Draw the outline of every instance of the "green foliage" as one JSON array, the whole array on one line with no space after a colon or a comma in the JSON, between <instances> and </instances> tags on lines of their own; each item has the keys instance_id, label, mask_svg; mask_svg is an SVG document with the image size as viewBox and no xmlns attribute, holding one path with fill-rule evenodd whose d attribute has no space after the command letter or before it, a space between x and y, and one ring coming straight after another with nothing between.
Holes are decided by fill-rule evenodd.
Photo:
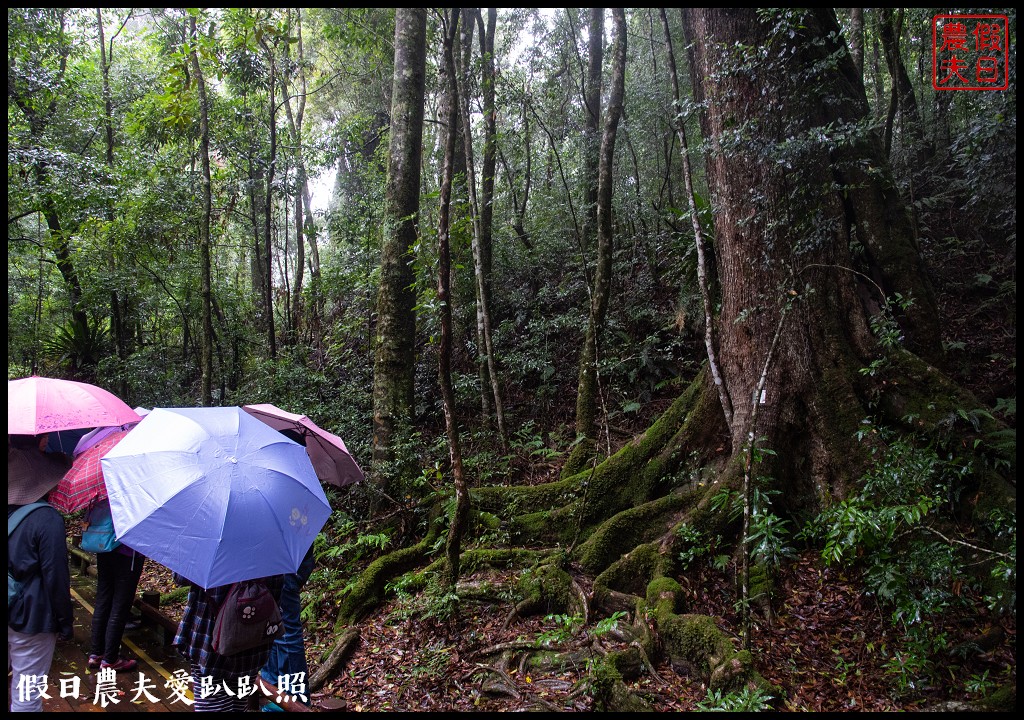
<instances>
[{"instance_id":1,"label":"green foliage","mask_svg":"<svg viewBox=\"0 0 1024 720\"><path fill-rule=\"evenodd\" d=\"M443 622L452 618L458 613L460 606L459 596L449 588L443 587L438 583L436 575L429 577L421 591L411 594L405 588L410 585L414 585L418 588L422 585L421 579L409 573L386 585L387 592L396 594L397 602L388 617L398 621L416 617L425 620L434 620Z\"/></svg>"},{"instance_id":2,"label":"green foliage","mask_svg":"<svg viewBox=\"0 0 1024 720\"><path fill-rule=\"evenodd\" d=\"M749 534L745 541L750 545L751 559L769 569L777 569L785 559L794 555L794 550L788 540L790 532L787 528L788 522L771 511L771 497L781 493L777 490L767 490L752 486L750 494L750 506L751 510ZM711 499L712 509L728 512L730 520L736 521L743 513L743 496L738 492L723 488ZM754 450L759 457L775 454L770 449ZM725 561L716 557L715 562L716 566L722 566Z\"/></svg>"},{"instance_id":3,"label":"green foliage","mask_svg":"<svg viewBox=\"0 0 1024 720\"><path fill-rule=\"evenodd\" d=\"M771 512L769 496L779 491L766 492L754 489L749 531L746 541L750 544L751 557L754 562L772 570L780 568L784 560L794 555L794 549L789 545L787 540L790 533L787 528L788 522Z\"/></svg>"},{"instance_id":4,"label":"green foliage","mask_svg":"<svg viewBox=\"0 0 1024 720\"><path fill-rule=\"evenodd\" d=\"M683 570L689 569L696 560L710 553L713 546L712 542L706 538L704 533L698 529L686 523L682 523L675 528L675 535L684 546L678 557Z\"/></svg>"},{"instance_id":5,"label":"green foliage","mask_svg":"<svg viewBox=\"0 0 1024 720\"><path fill-rule=\"evenodd\" d=\"M979 674L973 674L965 685L965 690L972 695L984 699L999 685L995 680L989 678L990 671L987 669Z\"/></svg>"},{"instance_id":6,"label":"green foliage","mask_svg":"<svg viewBox=\"0 0 1024 720\"><path fill-rule=\"evenodd\" d=\"M105 323L97 321L82 321L73 320L52 330L52 335L43 342L43 354L58 366L69 362L73 367L94 366L105 353L109 343L109 329Z\"/></svg>"},{"instance_id":7,"label":"green foliage","mask_svg":"<svg viewBox=\"0 0 1024 720\"><path fill-rule=\"evenodd\" d=\"M626 613L622 611L615 611L612 615L599 621L589 633L597 639L613 631L617 628L618 623L626 617Z\"/></svg>"},{"instance_id":8,"label":"green foliage","mask_svg":"<svg viewBox=\"0 0 1024 720\"><path fill-rule=\"evenodd\" d=\"M880 374L889 367L889 360L886 353L899 347L904 338L903 333L896 318L896 311L905 312L913 305L913 299L897 292L890 298L886 298L884 304L877 314L870 316L869 323L872 331L878 341L883 353L881 357L875 359L867 367L859 369L861 374L873 377Z\"/></svg>"},{"instance_id":9,"label":"green foliage","mask_svg":"<svg viewBox=\"0 0 1024 720\"><path fill-rule=\"evenodd\" d=\"M859 567L868 591L877 596L890 613L891 620L904 630L906 644L889 659L886 666L900 690L913 690L932 679L934 654L945 650L949 642L942 620L968 601L949 578L970 580L973 559L962 552L963 548L946 534L946 515L954 508L971 468L951 457L943 457L931 446L918 447L911 439L880 429L878 434L889 443L862 479L861 492L830 507L806 525L800 536L822 542L822 556L827 562ZM990 606L1012 611L1015 604L1015 553L1002 551L1007 546L1015 549L1015 520L998 511L989 514L990 534L1002 543L990 564L998 591L988 596Z\"/></svg>"},{"instance_id":10,"label":"green foliage","mask_svg":"<svg viewBox=\"0 0 1024 720\"><path fill-rule=\"evenodd\" d=\"M704 700L697 703L695 710L699 712L759 712L771 710L770 701L775 698L759 687L755 688L745 687L737 692L727 692L723 693L721 689L709 690Z\"/></svg>"},{"instance_id":11,"label":"green foliage","mask_svg":"<svg viewBox=\"0 0 1024 720\"><path fill-rule=\"evenodd\" d=\"M557 614L551 614L544 617L545 622L554 623L554 627L545 630L538 634L536 640L538 647L542 647L559 644L567 641L575 635L583 625L583 617L579 615Z\"/></svg>"},{"instance_id":12,"label":"green foliage","mask_svg":"<svg viewBox=\"0 0 1024 720\"><path fill-rule=\"evenodd\" d=\"M538 461L547 462L555 460L565 454L556 447L552 447L544 440L543 433L538 430L534 419L529 419L518 428L510 440L510 448L516 454L525 454Z\"/></svg>"},{"instance_id":13,"label":"green foliage","mask_svg":"<svg viewBox=\"0 0 1024 720\"><path fill-rule=\"evenodd\" d=\"M989 609L999 613L1015 612L1016 598L1016 516L1000 508L996 508L985 519L984 528L991 536L994 542L1002 551L992 565L990 572L993 590L988 598Z\"/></svg>"}]
</instances>

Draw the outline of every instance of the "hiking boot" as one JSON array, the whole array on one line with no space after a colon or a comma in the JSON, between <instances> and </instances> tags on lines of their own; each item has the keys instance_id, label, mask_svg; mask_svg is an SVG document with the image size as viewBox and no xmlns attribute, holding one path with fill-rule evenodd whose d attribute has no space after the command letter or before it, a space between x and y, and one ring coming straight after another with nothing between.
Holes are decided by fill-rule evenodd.
<instances>
[{"instance_id":1,"label":"hiking boot","mask_svg":"<svg viewBox=\"0 0 1024 720\"><path fill-rule=\"evenodd\" d=\"M101 668L102 656L97 654L92 654L94 655L89 655L88 659L87 664L90 669L96 669Z\"/></svg>"},{"instance_id":2,"label":"hiking boot","mask_svg":"<svg viewBox=\"0 0 1024 720\"><path fill-rule=\"evenodd\" d=\"M103 660L101 664L101 669L111 668L116 672L124 672L134 670L137 666L137 661L133 659L126 659L122 658L113 663L108 663L107 661Z\"/></svg>"}]
</instances>

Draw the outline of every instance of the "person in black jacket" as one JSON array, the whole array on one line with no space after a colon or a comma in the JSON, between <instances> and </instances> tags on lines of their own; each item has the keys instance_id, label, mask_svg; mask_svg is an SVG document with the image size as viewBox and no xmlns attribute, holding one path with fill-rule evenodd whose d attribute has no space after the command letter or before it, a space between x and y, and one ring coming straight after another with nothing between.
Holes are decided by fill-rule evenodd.
<instances>
[{"instance_id":1,"label":"person in black jacket","mask_svg":"<svg viewBox=\"0 0 1024 720\"><path fill-rule=\"evenodd\" d=\"M42 507L28 514L10 536L8 545L9 573L23 585L22 593L8 605L8 664L11 675L11 712L40 712L42 708L41 683L49 671L58 638L66 642L73 637L73 609L70 592L70 576L65 524L62 515L53 507ZM8 517L20 507L44 498L69 468L68 458L61 453L42 453L48 437L44 434L39 436L9 435L8 472Z\"/></svg>"}]
</instances>

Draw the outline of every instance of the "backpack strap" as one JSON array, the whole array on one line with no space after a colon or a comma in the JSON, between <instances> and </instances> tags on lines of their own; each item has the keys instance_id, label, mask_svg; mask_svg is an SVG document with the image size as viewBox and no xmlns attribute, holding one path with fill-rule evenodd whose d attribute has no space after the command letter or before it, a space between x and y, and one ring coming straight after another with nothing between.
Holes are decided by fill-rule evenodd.
<instances>
[{"instance_id":1,"label":"backpack strap","mask_svg":"<svg viewBox=\"0 0 1024 720\"><path fill-rule=\"evenodd\" d=\"M19 507L9 518L8 528L9 532L9 538L20 523L28 514L37 509L43 507L49 507L49 504L45 502L37 502Z\"/></svg>"}]
</instances>

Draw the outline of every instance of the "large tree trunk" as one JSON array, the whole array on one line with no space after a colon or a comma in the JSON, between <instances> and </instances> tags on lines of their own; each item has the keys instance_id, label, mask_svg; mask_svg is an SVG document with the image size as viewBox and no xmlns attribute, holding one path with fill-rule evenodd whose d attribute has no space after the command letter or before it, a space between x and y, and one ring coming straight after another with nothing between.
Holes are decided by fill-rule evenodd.
<instances>
[{"instance_id":1,"label":"large tree trunk","mask_svg":"<svg viewBox=\"0 0 1024 720\"><path fill-rule=\"evenodd\" d=\"M785 502L791 510L815 510L846 490L866 463L865 448L854 440L859 421L868 415L868 390L859 369L869 366L880 349L869 328L869 314L860 298L866 297L876 310L891 300L890 293L913 294L917 308L912 317L904 318L908 338L928 354L937 350L936 312L903 212L887 182L876 137L865 132L844 143L841 134L856 132L867 111L862 84L840 36L833 10L810 11L790 17L793 32L761 20L755 9L689 9L684 12L684 29L691 44L691 70L708 148L707 169L715 212L716 254L723 294L720 321L723 378L733 402L732 453L738 456L752 437L778 454L769 472L786 490ZM849 250L855 244L866 250L867 266L858 266ZM756 126L761 142L744 141L746 129ZM870 179L861 168L870 163L877 174ZM817 77L807 78L808 67L820 68ZM747 48L745 57L735 58L735 48ZM768 355L777 334L779 339L774 355ZM724 72L740 63L744 71ZM757 427L750 426L757 407ZM880 281L863 282L872 274Z\"/></svg>"},{"instance_id":2,"label":"large tree trunk","mask_svg":"<svg viewBox=\"0 0 1024 720\"><path fill-rule=\"evenodd\" d=\"M388 175L385 199L385 228L377 306L377 324L374 365L373 411L373 460L376 467L395 458L394 444L400 427L412 420L415 349L415 279L411 259L417 236L422 129L424 115L426 12L423 8L398 8L396 12L394 73ZM390 481L387 473L374 471L372 480L383 493L388 492Z\"/></svg>"}]
</instances>

